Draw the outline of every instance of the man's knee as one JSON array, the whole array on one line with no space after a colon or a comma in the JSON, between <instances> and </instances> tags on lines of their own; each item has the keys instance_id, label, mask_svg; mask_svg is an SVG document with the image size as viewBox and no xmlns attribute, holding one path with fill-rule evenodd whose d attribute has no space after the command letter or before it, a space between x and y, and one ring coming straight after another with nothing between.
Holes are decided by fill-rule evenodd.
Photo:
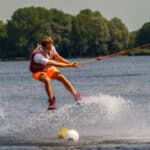
<instances>
[{"instance_id":1,"label":"man's knee","mask_svg":"<svg viewBox=\"0 0 150 150\"><path fill-rule=\"evenodd\" d=\"M60 80L65 79L65 76L63 74L59 72L60 73L56 73L55 75L55 79Z\"/></svg>"},{"instance_id":2,"label":"man's knee","mask_svg":"<svg viewBox=\"0 0 150 150\"><path fill-rule=\"evenodd\" d=\"M44 74L41 74L39 77L39 79L40 81L45 83L49 83L50 80L49 77Z\"/></svg>"}]
</instances>

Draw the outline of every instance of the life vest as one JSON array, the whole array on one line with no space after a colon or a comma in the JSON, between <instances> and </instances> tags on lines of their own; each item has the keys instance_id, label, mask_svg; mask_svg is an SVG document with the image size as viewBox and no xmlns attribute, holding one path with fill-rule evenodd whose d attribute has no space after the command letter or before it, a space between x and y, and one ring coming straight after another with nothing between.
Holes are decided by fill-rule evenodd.
<instances>
[{"instance_id":1,"label":"life vest","mask_svg":"<svg viewBox=\"0 0 150 150\"><path fill-rule=\"evenodd\" d=\"M34 58L35 54L40 54L44 56L46 59L46 57L42 51L40 49L41 45L40 47L38 46L33 52L31 55L30 60L29 70L34 73L37 72L42 71L46 71L48 67L46 66L48 65L44 65L39 63L34 62Z\"/></svg>"}]
</instances>

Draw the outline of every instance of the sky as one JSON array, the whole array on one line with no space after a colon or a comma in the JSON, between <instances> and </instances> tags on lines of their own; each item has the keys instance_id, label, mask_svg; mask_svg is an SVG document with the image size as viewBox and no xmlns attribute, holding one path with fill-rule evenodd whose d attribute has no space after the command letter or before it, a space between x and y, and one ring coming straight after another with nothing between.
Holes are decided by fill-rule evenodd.
<instances>
[{"instance_id":1,"label":"sky","mask_svg":"<svg viewBox=\"0 0 150 150\"><path fill-rule=\"evenodd\" d=\"M114 17L116 17L120 18L130 31L139 30L137 29L141 28L144 23L150 21L150 0L0 0L0 20L4 21L5 22L10 19L16 9L25 7L34 6L39 6L44 7L49 9L52 8L56 8L72 15L76 15L77 14L82 10L88 8L94 11L100 11L104 17L108 19L108 20Z\"/></svg>"}]
</instances>

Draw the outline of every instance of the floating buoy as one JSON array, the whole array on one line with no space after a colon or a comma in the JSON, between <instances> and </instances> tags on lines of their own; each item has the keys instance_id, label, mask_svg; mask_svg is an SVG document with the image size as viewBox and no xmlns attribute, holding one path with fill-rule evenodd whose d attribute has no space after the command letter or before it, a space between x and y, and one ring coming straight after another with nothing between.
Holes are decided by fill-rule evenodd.
<instances>
[{"instance_id":1,"label":"floating buoy","mask_svg":"<svg viewBox=\"0 0 150 150\"><path fill-rule=\"evenodd\" d=\"M69 130L67 133L65 139L66 137L67 141L71 141L76 142L79 140L79 133L75 130Z\"/></svg>"},{"instance_id":2,"label":"floating buoy","mask_svg":"<svg viewBox=\"0 0 150 150\"><path fill-rule=\"evenodd\" d=\"M70 129L64 128L60 128L58 131L58 138L65 138L69 130Z\"/></svg>"}]
</instances>

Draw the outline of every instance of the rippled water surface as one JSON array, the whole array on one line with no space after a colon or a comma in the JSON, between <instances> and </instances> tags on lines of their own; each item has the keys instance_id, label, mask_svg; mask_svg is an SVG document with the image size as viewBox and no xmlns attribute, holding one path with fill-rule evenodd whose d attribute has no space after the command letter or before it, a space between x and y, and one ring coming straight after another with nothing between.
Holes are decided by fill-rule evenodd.
<instances>
[{"instance_id":1,"label":"rippled water surface","mask_svg":"<svg viewBox=\"0 0 150 150\"><path fill-rule=\"evenodd\" d=\"M28 70L29 61L20 61L0 62L0 145L0 149L45 149L81 149L85 150L90 149L132 149L150 149L149 142L150 144L150 91L150 57L119 57L117 58L112 58L97 62L90 63L77 69L72 68L62 69L61 70L83 96L83 101L87 104L82 106L77 107L73 104L74 102L72 95L64 88L62 84L57 81L51 81L54 93L56 97L58 110L53 111L46 111L48 103L43 84L34 80L31 76ZM57 139L58 128L65 127L71 129L76 129L80 135L80 139L78 143L68 143L64 140ZM31 113L36 109L42 110L40 113ZM75 60L76 61L86 62L90 60L85 59Z\"/></svg>"}]
</instances>

